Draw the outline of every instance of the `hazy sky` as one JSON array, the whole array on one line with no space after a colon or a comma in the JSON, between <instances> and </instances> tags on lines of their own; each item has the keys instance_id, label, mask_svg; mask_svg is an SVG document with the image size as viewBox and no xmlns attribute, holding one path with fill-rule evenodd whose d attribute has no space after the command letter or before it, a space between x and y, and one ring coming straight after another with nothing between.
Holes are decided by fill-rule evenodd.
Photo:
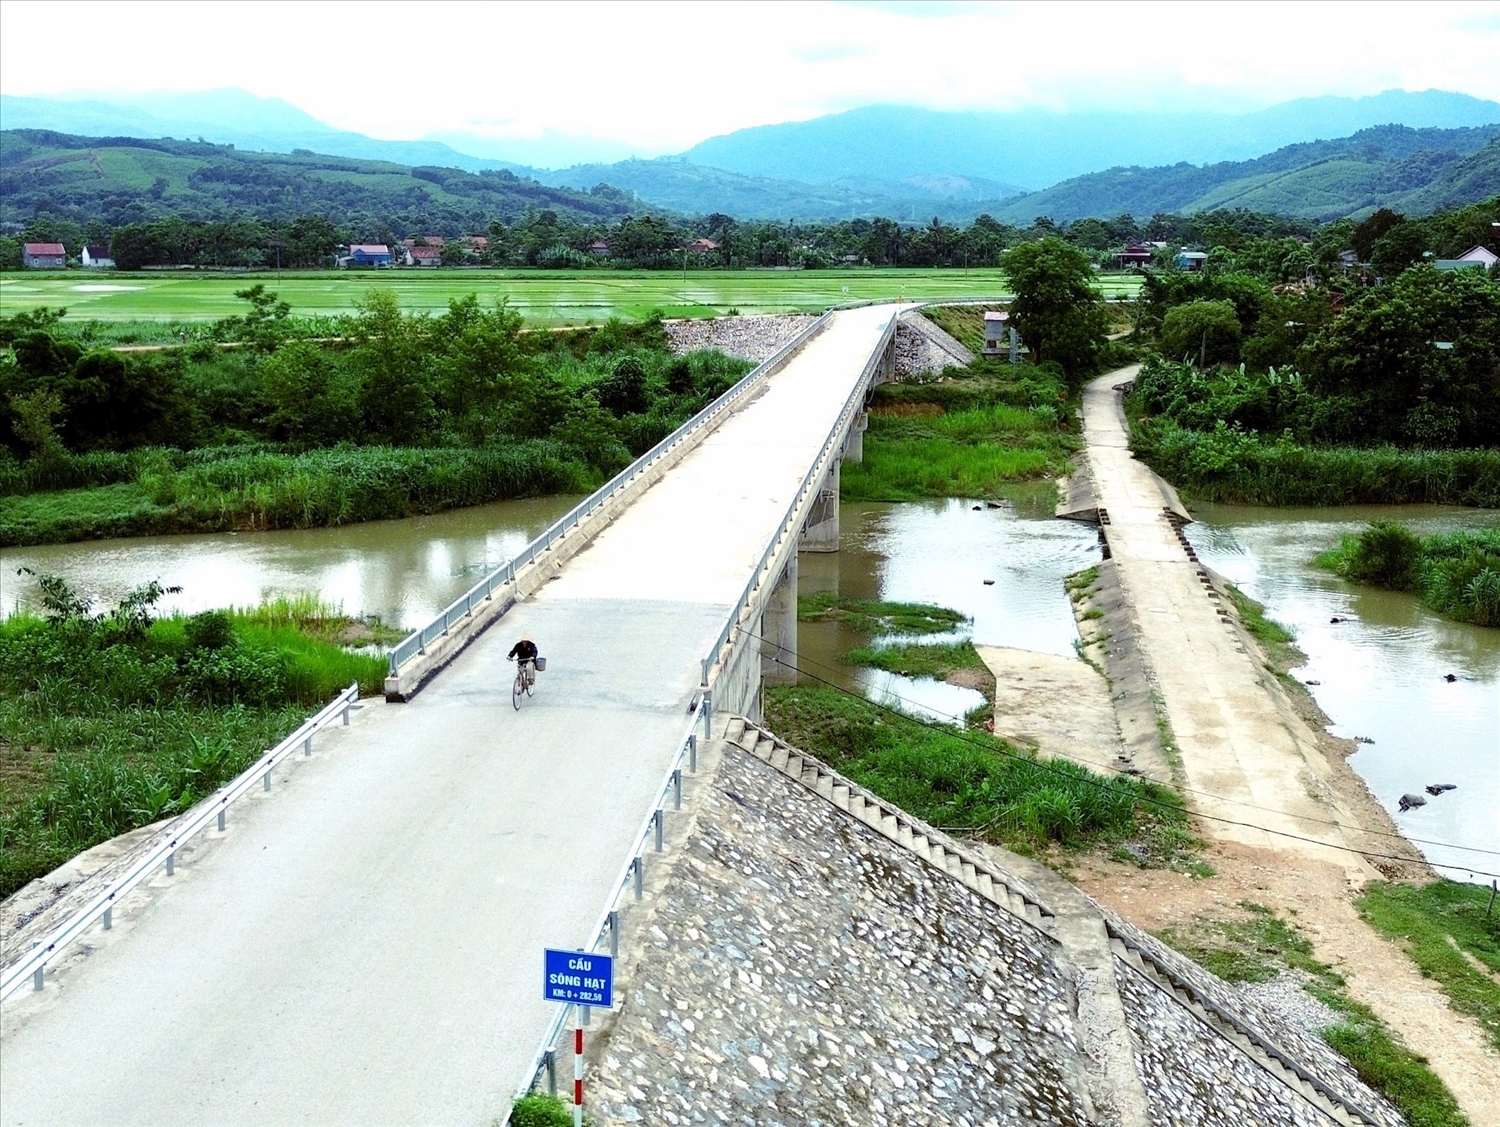
<instances>
[{"instance_id":1,"label":"hazy sky","mask_svg":"<svg viewBox=\"0 0 1500 1127\"><path fill-rule=\"evenodd\" d=\"M508 141L562 135L583 143L578 155L605 158L679 151L706 137L751 125L801 119L878 101L943 109L1258 107L1300 96L1441 88L1500 101L1500 2L1484 3L822 3L316 3L156 3L5 0L0 5L0 91L11 94L53 94L85 87L96 90L201 89L231 86L285 99L330 125L392 140L462 132Z\"/></svg>"}]
</instances>

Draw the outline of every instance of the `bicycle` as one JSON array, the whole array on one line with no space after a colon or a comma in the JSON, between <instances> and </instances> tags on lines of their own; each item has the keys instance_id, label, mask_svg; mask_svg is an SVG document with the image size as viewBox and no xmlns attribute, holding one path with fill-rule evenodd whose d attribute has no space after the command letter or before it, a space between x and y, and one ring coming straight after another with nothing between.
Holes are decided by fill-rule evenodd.
<instances>
[{"instance_id":1,"label":"bicycle","mask_svg":"<svg viewBox=\"0 0 1500 1127\"><path fill-rule=\"evenodd\" d=\"M536 670L534 660L517 658L517 671L512 692L513 707L517 711L521 706L522 695L532 696Z\"/></svg>"}]
</instances>

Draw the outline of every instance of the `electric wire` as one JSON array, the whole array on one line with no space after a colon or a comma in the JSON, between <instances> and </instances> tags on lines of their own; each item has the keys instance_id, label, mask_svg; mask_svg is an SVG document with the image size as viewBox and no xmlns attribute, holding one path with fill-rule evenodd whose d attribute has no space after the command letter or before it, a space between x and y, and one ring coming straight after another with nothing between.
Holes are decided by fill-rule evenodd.
<instances>
[{"instance_id":1,"label":"electric wire","mask_svg":"<svg viewBox=\"0 0 1500 1127\"><path fill-rule=\"evenodd\" d=\"M982 744L948 725L927 721L865 697L775 655L771 660L796 672L897 718L1001 756L1019 761L1101 790L1120 793L1109 781L1069 775L1050 766L1046 762L1023 755L993 744ZM1334 844L1303 835L1199 811L1192 811L1195 817L1225 825L1249 829L1331 850L1345 852L1369 859L1410 863L1413 858L1359 849L1348 845ZM1471 875L1500 879L1500 872L1491 872L1470 867L1423 859L1430 867L1467 873ZM1180 813L1184 807L1140 794L1131 794L1129 798L1138 803ZM744 633L784 650L774 642L742 627ZM1448 846L1460 850L1471 847ZM1368 832L1342 826L1356 832Z\"/></svg>"},{"instance_id":2,"label":"electric wire","mask_svg":"<svg viewBox=\"0 0 1500 1127\"><path fill-rule=\"evenodd\" d=\"M1500 857L1500 850L1495 850L1411 836L1403 833L1349 826L1336 820L1298 815L1299 820L1326 825L1342 830L1465 852ZM1281 811L1241 799L1229 798L1191 787L1174 784L1173 789L1217 802L1278 815ZM897 693L886 690L886 696L937 715L945 716L957 723L962 723L965 718L945 713ZM1055 756L1084 766L1112 772L1117 770L1114 766L1064 752L1055 752ZM795 653L797 659L831 670L836 667ZM775 642L747 630L746 634L776 647ZM798 666L787 665L810 677L816 676Z\"/></svg>"}]
</instances>

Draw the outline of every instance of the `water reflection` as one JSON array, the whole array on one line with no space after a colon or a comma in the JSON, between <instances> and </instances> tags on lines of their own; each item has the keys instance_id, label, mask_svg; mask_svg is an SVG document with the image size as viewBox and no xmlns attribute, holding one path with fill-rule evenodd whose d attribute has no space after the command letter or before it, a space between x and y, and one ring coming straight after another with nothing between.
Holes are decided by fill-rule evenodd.
<instances>
[{"instance_id":1,"label":"water reflection","mask_svg":"<svg viewBox=\"0 0 1500 1127\"><path fill-rule=\"evenodd\" d=\"M1271 616L1291 628L1308 661L1295 675L1318 684L1311 689L1339 736L1370 739L1350 760L1385 807L1394 811L1400 795L1432 783L1455 782L1459 789L1428 800L1427 806L1396 816L1401 827L1413 836L1500 851L1500 630L1450 622L1427 610L1409 595L1358 587L1310 565L1312 557L1377 518L1405 520L1423 534L1500 525L1500 513L1420 505L1324 509L1271 509L1203 504L1193 511L1199 522L1186 529L1201 558L1267 607ZM1500 859L1426 845L1430 860L1495 871Z\"/></svg>"},{"instance_id":2,"label":"water reflection","mask_svg":"<svg viewBox=\"0 0 1500 1127\"><path fill-rule=\"evenodd\" d=\"M334 528L277 532L153 537L0 550L0 614L36 607L37 591L33 578L16 574L19 566L58 573L99 602L113 602L133 588L154 578L183 590L163 601L163 608L191 613L215 607L254 604L271 597L315 591L353 616L378 615L388 622L412 626L428 620L489 570L511 556L574 504L575 498L555 497L498 503L403 520L364 523Z\"/></svg>"},{"instance_id":3,"label":"water reflection","mask_svg":"<svg viewBox=\"0 0 1500 1127\"><path fill-rule=\"evenodd\" d=\"M830 590L855 598L933 603L962 611L974 621L958 636L971 636L976 643L1071 655L1077 632L1061 578L1100 559L1096 532L1088 526L1052 519L1052 488L1025 492L995 508L974 509L971 500L946 500L897 504L851 503L842 505L840 551L835 554L806 554L799 559L801 593ZM869 638L836 621L799 625L799 664L807 674L944 721L961 722L965 713L984 702L980 692L945 683L850 667L840 662L843 654L857 647L898 638ZM955 636L943 635L916 641L949 641Z\"/></svg>"}]
</instances>

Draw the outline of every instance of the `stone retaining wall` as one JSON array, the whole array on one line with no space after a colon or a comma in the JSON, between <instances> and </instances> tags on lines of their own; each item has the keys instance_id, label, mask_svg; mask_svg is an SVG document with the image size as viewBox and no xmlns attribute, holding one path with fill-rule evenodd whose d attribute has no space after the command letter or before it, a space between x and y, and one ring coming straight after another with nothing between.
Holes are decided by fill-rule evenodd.
<instances>
[{"instance_id":1,"label":"stone retaining wall","mask_svg":"<svg viewBox=\"0 0 1500 1127\"><path fill-rule=\"evenodd\" d=\"M817 316L812 314L785 314L668 321L665 327L672 352L680 354L701 350L716 350L735 357L756 362L763 361L802 332Z\"/></svg>"}]
</instances>

